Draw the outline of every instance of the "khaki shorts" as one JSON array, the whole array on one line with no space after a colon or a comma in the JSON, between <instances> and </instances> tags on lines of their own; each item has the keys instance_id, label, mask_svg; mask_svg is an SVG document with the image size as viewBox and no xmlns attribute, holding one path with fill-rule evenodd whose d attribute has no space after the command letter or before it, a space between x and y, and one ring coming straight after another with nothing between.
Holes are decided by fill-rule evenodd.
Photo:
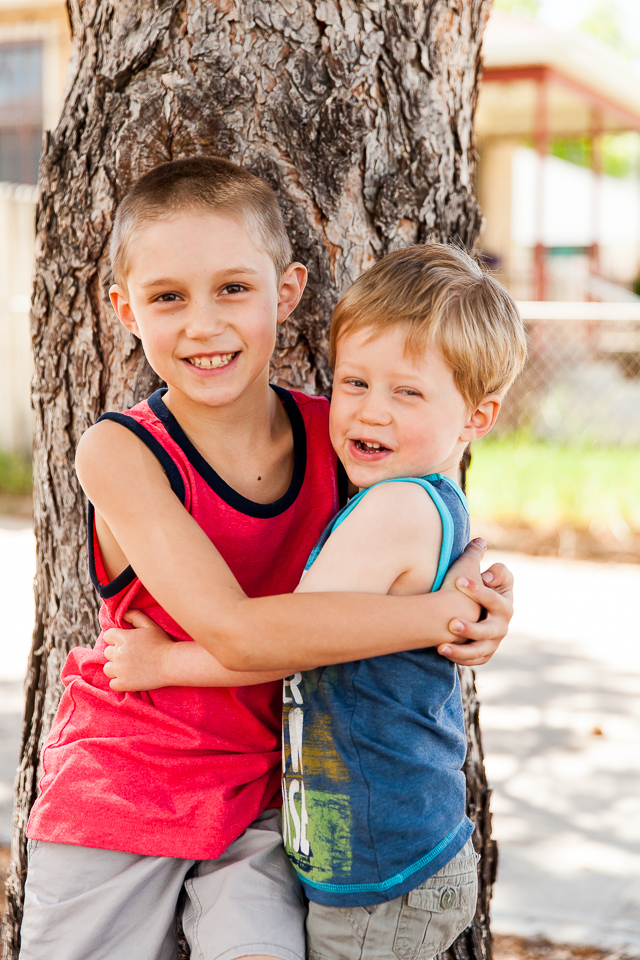
<instances>
[{"instance_id":1,"label":"khaki shorts","mask_svg":"<svg viewBox=\"0 0 640 960\"><path fill-rule=\"evenodd\" d=\"M306 911L299 882L282 846L280 809L263 812L216 860L197 861L139 855L35 840L30 841L20 960L177 960L177 915L181 918L193 960L230 960L253 955L264 955L282 960L305 960L304 922Z\"/></svg>"},{"instance_id":2,"label":"khaki shorts","mask_svg":"<svg viewBox=\"0 0 640 960\"><path fill-rule=\"evenodd\" d=\"M310 902L307 923L308 960L417 960L429 960L445 950L471 922L475 913L477 894L477 862L479 858L470 839L458 854L436 874L405 895L384 903L365 907L334 907Z\"/></svg>"}]
</instances>

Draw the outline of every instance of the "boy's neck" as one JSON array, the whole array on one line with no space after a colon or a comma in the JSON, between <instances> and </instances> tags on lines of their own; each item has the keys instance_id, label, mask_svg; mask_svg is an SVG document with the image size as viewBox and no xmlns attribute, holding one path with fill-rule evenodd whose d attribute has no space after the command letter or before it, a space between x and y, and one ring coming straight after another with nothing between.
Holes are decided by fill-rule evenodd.
<instances>
[{"instance_id":1,"label":"boy's neck","mask_svg":"<svg viewBox=\"0 0 640 960\"><path fill-rule=\"evenodd\" d=\"M459 485L461 480L461 472L459 466L455 465L453 466L443 467L440 469L427 469L422 473L414 475L420 478L436 475L447 477ZM350 495L357 491L360 492L365 489L370 489L367 487L358 488L351 484L350 487ZM391 479L406 479L406 477L396 477Z\"/></svg>"},{"instance_id":2,"label":"boy's neck","mask_svg":"<svg viewBox=\"0 0 640 960\"><path fill-rule=\"evenodd\" d=\"M270 388L267 373L232 403L216 407L195 402L170 386L162 399L189 439L204 458L229 486L248 499L265 503L279 499L288 489L293 469L293 436L288 416L277 394Z\"/></svg>"}]
</instances>

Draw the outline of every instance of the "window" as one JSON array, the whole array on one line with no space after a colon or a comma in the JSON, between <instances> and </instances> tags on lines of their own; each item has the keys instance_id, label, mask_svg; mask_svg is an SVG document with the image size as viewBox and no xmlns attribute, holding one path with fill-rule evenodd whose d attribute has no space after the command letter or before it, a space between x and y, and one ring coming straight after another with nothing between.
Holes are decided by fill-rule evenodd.
<instances>
[{"instance_id":1,"label":"window","mask_svg":"<svg viewBox=\"0 0 640 960\"><path fill-rule=\"evenodd\" d=\"M41 152L43 127L42 116L42 45L36 42L0 44L0 180L16 183L35 184L37 180L38 165Z\"/></svg>"}]
</instances>

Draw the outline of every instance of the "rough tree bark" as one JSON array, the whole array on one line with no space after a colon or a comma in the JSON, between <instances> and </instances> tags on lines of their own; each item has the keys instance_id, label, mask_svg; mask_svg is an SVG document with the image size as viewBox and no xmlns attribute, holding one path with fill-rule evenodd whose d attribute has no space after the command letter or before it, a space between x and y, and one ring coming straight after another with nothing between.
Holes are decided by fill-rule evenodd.
<instances>
[{"instance_id":1,"label":"rough tree bark","mask_svg":"<svg viewBox=\"0 0 640 960\"><path fill-rule=\"evenodd\" d=\"M7 889L3 958L16 958L25 866L24 829L36 792L40 748L50 726L61 690L58 673L71 646L92 643L96 633L97 601L89 581L85 539L85 507L72 465L77 439L105 409L125 409L157 386L137 344L113 319L106 295L109 281L107 246L115 207L134 178L158 162L204 152L227 156L267 179L279 193L296 256L309 266L310 281L301 307L282 332L274 362L274 375L281 383L314 392L328 389L327 330L333 304L345 287L379 256L405 243L454 238L472 249L481 223L472 183L474 164L473 121L480 70L480 45L492 0L67 0L74 39L69 82L60 124L47 138L41 168L36 272L32 316L35 363L35 526L37 538L37 622L29 666L22 755L17 785L13 858ZM490 958L489 903L495 867L473 677L465 672L463 682L469 722L469 810L477 825L476 842L483 855L481 898L475 922L450 950L452 958Z\"/></svg>"}]
</instances>

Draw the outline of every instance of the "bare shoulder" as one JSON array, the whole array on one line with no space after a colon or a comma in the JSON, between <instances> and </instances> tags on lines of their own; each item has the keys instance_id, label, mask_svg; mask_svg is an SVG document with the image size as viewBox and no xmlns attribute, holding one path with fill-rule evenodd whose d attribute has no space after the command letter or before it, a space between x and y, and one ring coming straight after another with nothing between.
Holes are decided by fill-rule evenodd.
<instances>
[{"instance_id":1,"label":"bare shoulder","mask_svg":"<svg viewBox=\"0 0 640 960\"><path fill-rule=\"evenodd\" d=\"M427 533L432 531L434 524L440 524L438 511L430 496L426 492L421 485L410 481L396 481L388 483L382 483L372 488L357 506L350 516L358 523L367 523L375 520L380 530L385 529L397 537L404 533L414 536L425 526Z\"/></svg>"},{"instance_id":2,"label":"bare shoulder","mask_svg":"<svg viewBox=\"0 0 640 960\"><path fill-rule=\"evenodd\" d=\"M102 420L89 428L82 436L77 447L76 456L76 465L90 464L95 457L103 457L110 453L115 453L135 440L131 432L117 422L110 420Z\"/></svg>"},{"instance_id":3,"label":"bare shoulder","mask_svg":"<svg viewBox=\"0 0 640 960\"><path fill-rule=\"evenodd\" d=\"M398 563L412 563L413 554L422 550L425 540L431 542L440 535L441 521L435 504L421 485L406 480L389 483L382 483L370 489L334 533L331 539L337 536L342 540L349 538L363 549L371 548L379 555L384 555L388 558L394 553Z\"/></svg>"},{"instance_id":4,"label":"bare shoulder","mask_svg":"<svg viewBox=\"0 0 640 960\"><path fill-rule=\"evenodd\" d=\"M440 522L436 509L427 493L417 484L409 482L394 482L375 486L368 492L330 536L299 587L303 592L330 590L375 593L401 592L412 593L427 591L433 580L437 549L440 539Z\"/></svg>"},{"instance_id":5,"label":"bare shoulder","mask_svg":"<svg viewBox=\"0 0 640 960\"><path fill-rule=\"evenodd\" d=\"M96 490L107 484L130 482L137 475L147 484L156 481L166 483L166 476L155 456L135 434L122 425L112 420L102 420L91 427L83 434L77 447L75 462L77 475L85 491L91 500Z\"/></svg>"},{"instance_id":6,"label":"bare shoulder","mask_svg":"<svg viewBox=\"0 0 640 960\"><path fill-rule=\"evenodd\" d=\"M408 481L399 481L379 485L372 489L353 512L356 516L362 507L361 517L353 516L361 531L368 531L374 535L370 541L372 550L378 553L386 570L395 574L387 592L398 594L411 594L429 592L435 579L442 538L442 521L433 500L420 484Z\"/></svg>"}]
</instances>

